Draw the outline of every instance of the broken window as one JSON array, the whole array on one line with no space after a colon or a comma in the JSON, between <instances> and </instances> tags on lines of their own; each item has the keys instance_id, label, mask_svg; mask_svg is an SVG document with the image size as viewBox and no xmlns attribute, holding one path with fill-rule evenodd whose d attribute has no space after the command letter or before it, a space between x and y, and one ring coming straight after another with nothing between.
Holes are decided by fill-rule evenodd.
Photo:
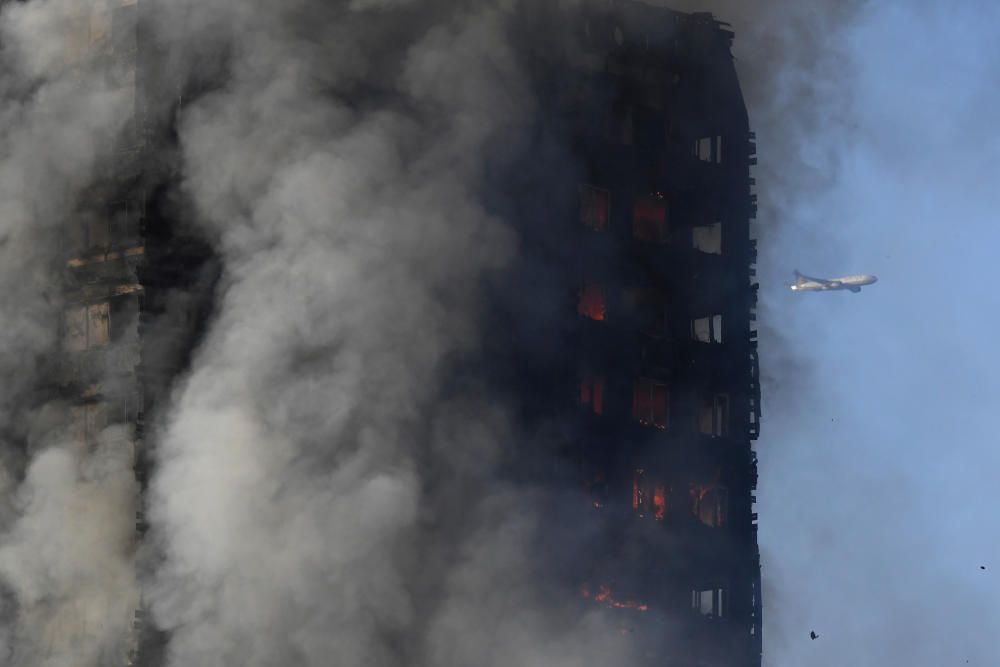
<instances>
[{"instance_id":1,"label":"broken window","mask_svg":"<svg viewBox=\"0 0 1000 667\"><path fill-rule=\"evenodd\" d=\"M668 237L666 203L662 193L655 193L651 195L638 198L635 202L633 210L633 236L637 239L648 242L657 243L666 241Z\"/></svg>"},{"instance_id":2,"label":"broken window","mask_svg":"<svg viewBox=\"0 0 1000 667\"><path fill-rule=\"evenodd\" d=\"M666 484L654 482L649 479L644 469L636 469L634 475L632 505L641 518L650 513L656 521L663 521L666 517L668 490Z\"/></svg>"},{"instance_id":3,"label":"broken window","mask_svg":"<svg viewBox=\"0 0 1000 667\"><path fill-rule=\"evenodd\" d=\"M610 190L583 184L580 188L580 210L581 222L586 227L598 231L603 231L608 228L610 213Z\"/></svg>"},{"instance_id":4,"label":"broken window","mask_svg":"<svg viewBox=\"0 0 1000 667\"><path fill-rule=\"evenodd\" d=\"M587 375L580 381L580 399L582 404L589 406L594 413L599 415L603 413L604 383L604 378L599 376Z\"/></svg>"},{"instance_id":5,"label":"broken window","mask_svg":"<svg viewBox=\"0 0 1000 667\"><path fill-rule=\"evenodd\" d=\"M580 290L578 304L578 314L593 320L600 321L605 320L606 313L605 296L605 292L602 286L591 283L587 283Z\"/></svg>"},{"instance_id":6,"label":"broken window","mask_svg":"<svg viewBox=\"0 0 1000 667\"><path fill-rule=\"evenodd\" d=\"M646 378L640 378L635 381L633 403L633 417L644 425L665 429L668 425L669 413L669 393L667 384Z\"/></svg>"},{"instance_id":7,"label":"broken window","mask_svg":"<svg viewBox=\"0 0 1000 667\"><path fill-rule=\"evenodd\" d=\"M714 316L699 318L692 321L691 330L693 340L708 343L722 343L722 315L714 315Z\"/></svg>"},{"instance_id":8,"label":"broken window","mask_svg":"<svg viewBox=\"0 0 1000 667\"><path fill-rule=\"evenodd\" d=\"M715 528L725 524L728 504L728 494L726 488L718 484L704 485L691 484L690 493L692 504L692 511L698 521L707 526Z\"/></svg>"},{"instance_id":9,"label":"broken window","mask_svg":"<svg viewBox=\"0 0 1000 667\"><path fill-rule=\"evenodd\" d=\"M89 348L107 345L110 341L110 329L109 302L77 306L67 309L64 313L64 330L63 341L64 349L68 352L79 352Z\"/></svg>"},{"instance_id":10,"label":"broken window","mask_svg":"<svg viewBox=\"0 0 1000 667\"><path fill-rule=\"evenodd\" d=\"M721 254L722 227L721 222L717 222L707 225L697 226L692 229L692 239L694 248L702 252L712 254Z\"/></svg>"},{"instance_id":11,"label":"broken window","mask_svg":"<svg viewBox=\"0 0 1000 667\"><path fill-rule=\"evenodd\" d=\"M707 398L703 403L699 411L699 429L701 433L714 437L723 437L728 435L729 409L729 394L719 393Z\"/></svg>"},{"instance_id":12,"label":"broken window","mask_svg":"<svg viewBox=\"0 0 1000 667\"><path fill-rule=\"evenodd\" d=\"M725 590L720 587L713 587L711 588L701 588L692 590L692 608L697 612L704 616L709 617L722 618L725 614Z\"/></svg>"},{"instance_id":13,"label":"broken window","mask_svg":"<svg viewBox=\"0 0 1000 667\"><path fill-rule=\"evenodd\" d=\"M708 162L721 163L722 136L720 135L702 137L696 140L694 144L694 154L697 159L704 162Z\"/></svg>"}]
</instances>

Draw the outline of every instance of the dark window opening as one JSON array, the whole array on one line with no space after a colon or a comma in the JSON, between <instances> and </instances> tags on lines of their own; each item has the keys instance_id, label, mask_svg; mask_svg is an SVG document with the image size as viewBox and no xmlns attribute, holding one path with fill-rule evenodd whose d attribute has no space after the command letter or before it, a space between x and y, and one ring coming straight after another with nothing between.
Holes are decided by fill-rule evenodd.
<instances>
[{"instance_id":1,"label":"dark window opening","mask_svg":"<svg viewBox=\"0 0 1000 667\"><path fill-rule=\"evenodd\" d=\"M729 395L724 393L718 393L705 399L699 411L699 432L712 437L723 437L728 435L730 406Z\"/></svg>"},{"instance_id":2,"label":"dark window opening","mask_svg":"<svg viewBox=\"0 0 1000 667\"><path fill-rule=\"evenodd\" d=\"M595 470L589 477L584 486L586 491L589 495L592 506L598 509L602 508L606 503L609 493L607 477L603 470Z\"/></svg>"},{"instance_id":3,"label":"dark window opening","mask_svg":"<svg viewBox=\"0 0 1000 667\"><path fill-rule=\"evenodd\" d=\"M652 289L639 288L631 291L629 296L636 313L636 322L638 330L643 334L655 338L660 338L666 335L668 331L668 320L666 299L662 292Z\"/></svg>"},{"instance_id":4,"label":"dark window opening","mask_svg":"<svg viewBox=\"0 0 1000 667\"><path fill-rule=\"evenodd\" d=\"M662 429L667 428L669 416L669 392L666 384L645 378L636 379L634 387L633 406L633 417L643 425L652 426Z\"/></svg>"},{"instance_id":5,"label":"dark window opening","mask_svg":"<svg viewBox=\"0 0 1000 667\"><path fill-rule=\"evenodd\" d=\"M605 189L583 184L580 188L580 215L583 226L596 231L604 231L608 228L610 215L610 191Z\"/></svg>"},{"instance_id":6,"label":"dark window opening","mask_svg":"<svg viewBox=\"0 0 1000 667\"><path fill-rule=\"evenodd\" d=\"M668 238L667 219L667 211L665 199L661 193L656 193L652 195L642 197L636 200L633 210L633 236L640 240L653 243L665 242Z\"/></svg>"},{"instance_id":7,"label":"dark window opening","mask_svg":"<svg viewBox=\"0 0 1000 667\"><path fill-rule=\"evenodd\" d=\"M717 484L703 485L691 484L690 493L692 505L692 512L699 522L710 527L720 527L724 525L727 518L728 496L726 488Z\"/></svg>"},{"instance_id":8,"label":"dark window opening","mask_svg":"<svg viewBox=\"0 0 1000 667\"><path fill-rule=\"evenodd\" d=\"M605 382L603 377L587 375L580 381L580 398L581 404L588 406L594 413L599 415L603 414L603 403L605 387Z\"/></svg>"}]
</instances>

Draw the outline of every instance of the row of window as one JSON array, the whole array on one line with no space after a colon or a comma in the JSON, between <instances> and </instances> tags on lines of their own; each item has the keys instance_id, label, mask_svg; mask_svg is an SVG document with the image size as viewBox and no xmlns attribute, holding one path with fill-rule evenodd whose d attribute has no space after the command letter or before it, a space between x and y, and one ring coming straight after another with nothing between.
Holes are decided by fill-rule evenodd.
<instances>
[{"instance_id":1,"label":"row of window","mask_svg":"<svg viewBox=\"0 0 1000 667\"><path fill-rule=\"evenodd\" d=\"M632 506L641 518L651 517L657 521L665 521L672 500L671 487L665 483L654 479L643 469L638 469L634 472L632 495ZM703 484L692 484L688 486L688 508L693 516L702 524L713 528L724 526L727 520L728 500L728 490L719 483Z\"/></svg>"},{"instance_id":2,"label":"row of window","mask_svg":"<svg viewBox=\"0 0 1000 667\"><path fill-rule=\"evenodd\" d=\"M668 333L668 321L666 301L661 294L653 290L630 290L625 296L638 313L639 328L642 333L654 338L662 337ZM607 295L604 287L596 283L587 282L579 289L577 302L577 313L582 317L601 322L607 320ZM709 316L692 319L690 325L690 335L693 340L708 343L723 343L722 314L715 314Z\"/></svg>"},{"instance_id":3,"label":"row of window","mask_svg":"<svg viewBox=\"0 0 1000 667\"><path fill-rule=\"evenodd\" d=\"M669 387L665 382L647 378L637 378L633 385L632 415L633 419L643 425L663 429L668 428L670 417ZM713 437L723 437L728 435L729 427L730 399L728 393L716 393L704 398L697 415L697 427L700 433ZM600 415L604 414L605 404L605 381L603 377L594 375L585 375L579 382L580 402L594 413Z\"/></svg>"},{"instance_id":4,"label":"row of window","mask_svg":"<svg viewBox=\"0 0 1000 667\"><path fill-rule=\"evenodd\" d=\"M691 609L701 615L710 618L724 618L727 612L726 589L722 587L699 587L691 590ZM648 603L616 596L608 585L598 585L595 590L591 590L591 585L585 584L581 587L581 597L615 609L629 609L644 613L650 609Z\"/></svg>"},{"instance_id":5,"label":"row of window","mask_svg":"<svg viewBox=\"0 0 1000 667\"><path fill-rule=\"evenodd\" d=\"M671 240L667 201L662 193L657 192L637 198L633 203L632 212L632 236L638 240L650 243L663 243ZM610 224L611 192L606 189L590 185L582 185L580 189L580 221L584 227L597 231L606 231ZM692 230L692 246L699 251L711 254L721 254L722 223L717 221L706 225L695 226Z\"/></svg>"}]
</instances>

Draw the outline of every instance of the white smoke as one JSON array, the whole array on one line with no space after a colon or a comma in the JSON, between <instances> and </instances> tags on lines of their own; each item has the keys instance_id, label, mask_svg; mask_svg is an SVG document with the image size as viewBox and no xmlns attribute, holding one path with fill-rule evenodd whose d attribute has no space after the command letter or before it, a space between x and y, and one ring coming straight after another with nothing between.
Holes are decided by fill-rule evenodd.
<instances>
[{"instance_id":1,"label":"white smoke","mask_svg":"<svg viewBox=\"0 0 1000 667\"><path fill-rule=\"evenodd\" d=\"M239 8L219 1L175 6L162 30L227 41L228 81L184 111L180 124L186 186L206 231L215 240L225 268L215 317L161 438L150 515L164 559L150 590L155 621L170 633L169 664L283 665L516 664L576 665L585 656L627 661L628 649L601 616L564 617L543 597L528 551L538 532L530 499L497 481L495 466L516 436L501 409L491 406L474 380L456 390L446 384L460 360L476 352L483 280L513 255L512 234L480 204L487 159L498 137L521 135L534 108L508 38L508 16L491 3L241 3ZM231 8L241 24L228 34L197 29ZM185 50L209 53L203 42Z\"/></svg>"}]
</instances>

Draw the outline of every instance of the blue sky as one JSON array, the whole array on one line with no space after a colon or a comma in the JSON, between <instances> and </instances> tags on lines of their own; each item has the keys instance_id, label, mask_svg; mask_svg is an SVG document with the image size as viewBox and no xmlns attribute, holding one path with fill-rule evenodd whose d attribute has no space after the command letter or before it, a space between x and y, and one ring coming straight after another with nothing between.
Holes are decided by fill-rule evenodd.
<instances>
[{"instance_id":1,"label":"blue sky","mask_svg":"<svg viewBox=\"0 0 1000 667\"><path fill-rule=\"evenodd\" d=\"M1000 411L1000 215L1000 39L1000 2L899 2L868 3L835 27L816 85L810 120L791 127L813 126L797 136L791 152L769 153L769 146L787 146L775 109L750 108L763 166L757 180L761 198L762 359L765 387L759 507L765 578L765 663L768 667L898 665L1000 665L1000 442L996 426ZM820 275L875 273L881 281L861 293L793 294L785 286L794 268ZM820 174L805 187L793 171L804 165ZM798 63L785 62L776 78L801 75ZM751 44L740 67L753 69Z\"/></svg>"}]
</instances>

